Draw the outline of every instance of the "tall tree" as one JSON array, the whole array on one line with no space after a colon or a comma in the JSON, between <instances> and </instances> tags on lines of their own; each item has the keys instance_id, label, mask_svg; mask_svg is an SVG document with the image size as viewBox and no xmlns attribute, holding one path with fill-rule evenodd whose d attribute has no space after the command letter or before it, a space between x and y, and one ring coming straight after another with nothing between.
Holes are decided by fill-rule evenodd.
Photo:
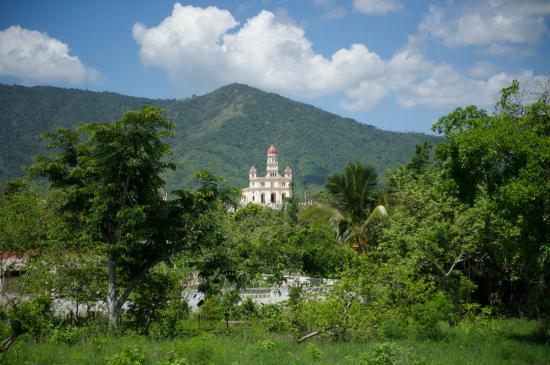
<instances>
[{"instance_id":1,"label":"tall tree","mask_svg":"<svg viewBox=\"0 0 550 365\"><path fill-rule=\"evenodd\" d=\"M214 178L205 173L199 175L203 182L197 191L175 191L176 199L168 200L164 191L164 182L161 176L167 169L174 169L173 165L163 161L163 157L170 152L170 147L162 139L172 135L173 123L163 118L161 109L146 106L140 111L126 112L121 119L113 122L83 125L75 130L61 129L45 136L52 142L47 146L58 151L49 157L39 156L30 168L35 174L46 177L50 180L52 187L60 189L66 194L61 209L65 217L79 233L87 238L87 242L103 250L107 258L108 274L107 303L110 324L116 324L119 320L121 309L130 294L154 266L179 252L197 248L199 242L205 244L218 238L210 239L209 220L202 218L219 205L218 200L223 194Z\"/></svg>"},{"instance_id":2,"label":"tall tree","mask_svg":"<svg viewBox=\"0 0 550 365\"><path fill-rule=\"evenodd\" d=\"M359 162L355 162L347 165L342 173L335 173L327 178L326 189L333 198L333 204L315 204L303 210L301 218L328 222L342 242L350 242L354 248L363 249L370 237L370 229L373 222L378 219L383 218L387 215L384 200L377 198L377 175L373 167L364 165Z\"/></svg>"},{"instance_id":3,"label":"tall tree","mask_svg":"<svg viewBox=\"0 0 550 365\"><path fill-rule=\"evenodd\" d=\"M434 125L433 130L443 134L446 139L436 147L436 156L441 161L445 174L456 187L458 198L467 205L474 206L482 199L487 199L490 214L480 216L479 220L485 227L488 237L499 237L506 226L509 233L499 241L498 251L492 251L490 256L500 269L503 280L490 282L493 291L491 295L508 304L516 313L528 310L523 303L532 303L531 313L536 312L550 324L549 282L550 278L550 101L547 87L538 94L538 99L530 104L522 104L519 83L515 80L511 86L503 89L495 113L491 115L473 106L459 108L441 119ZM496 219L503 221L496 228L490 229Z\"/></svg>"}]
</instances>

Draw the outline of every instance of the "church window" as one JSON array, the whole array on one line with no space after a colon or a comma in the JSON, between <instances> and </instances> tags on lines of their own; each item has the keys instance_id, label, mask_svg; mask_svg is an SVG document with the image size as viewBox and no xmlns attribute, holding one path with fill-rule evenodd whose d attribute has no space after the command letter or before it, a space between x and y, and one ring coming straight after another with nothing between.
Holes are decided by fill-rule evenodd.
<instances>
[{"instance_id":1,"label":"church window","mask_svg":"<svg viewBox=\"0 0 550 365\"><path fill-rule=\"evenodd\" d=\"M284 201L286 198L286 194L284 193L282 193L282 200Z\"/></svg>"},{"instance_id":2,"label":"church window","mask_svg":"<svg viewBox=\"0 0 550 365\"><path fill-rule=\"evenodd\" d=\"M276 203L276 193L272 193L271 196L271 203Z\"/></svg>"},{"instance_id":3,"label":"church window","mask_svg":"<svg viewBox=\"0 0 550 365\"><path fill-rule=\"evenodd\" d=\"M265 195L263 192L261 195L261 203L265 203Z\"/></svg>"}]
</instances>

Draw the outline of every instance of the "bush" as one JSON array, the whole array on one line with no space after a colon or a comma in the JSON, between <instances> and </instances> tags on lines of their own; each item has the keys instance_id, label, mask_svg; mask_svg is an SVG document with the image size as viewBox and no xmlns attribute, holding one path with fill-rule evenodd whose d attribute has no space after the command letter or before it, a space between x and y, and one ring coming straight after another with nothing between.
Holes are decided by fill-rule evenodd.
<instances>
[{"instance_id":1,"label":"bush","mask_svg":"<svg viewBox=\"0 0 550 365\"><path fill-rule=\"evenodd\" d=\"M379 333L379 337L387 339L402 339L407 337L409 329L406 322L402 320L398 319L389 319L384 321L380 324Z\"/></svg>"},{"instance_id":2,"label":"bush","mask_svg":"<svg viewBox=\"0 0 550 365\"><path fill-rule=\"evenodd\" d=\"M51 298L47 296L40 296L26 302L19 302L14 304L8 311L8 316L12 335L20 335L26 333L36 336L38 336L47 332L51 329L53 317L51 310Z\"/></svg>"},{"instance_id":3,"label":"bush","mask_svg":"<svg viewBox=\"0 0 550 365\"><path fill-rule=\"evenodd\" d=\"M131 296L128 307L127 316L129 321L127 325L137 330L142 334L148 334L151 324L166 321L163 324L173 328L173 322L177 320L180 315L185 316L184 311L181 301L180 285L177 279L166 267L161 265L154 270L148 273L146 277L134 291ZM170 328L166 328L166 332L170 332ZM155 301L150 299L155 297Z\"/></svg>"},{"instance_id":4,"label":"bush","mask_svg":"<svg viewBox=\"0 0 550 365\"><path fill-rule=\"evenodd\" d=\"M120 352L110 357L106 358L106 365L142 365L145 361L145 356L144 352L139 348L136 347L132 348L125 348Z\"/></svg>"},{"instance_id":5,"label":"bush","mask_svg":"<svg viewBox=\"0 0 550 365\"><path fill-rule=\"evenodd\" d=\"M424 362L415 358L414 355L409 349L402 348L394 343L388 342L375 344L369 351L360 354L360 365L382 365L419 364Z\"/></svg>"},{"instance_id":6,"label":"bush","mask_svg":"<svg viewBox=\"0 0 550 365\"><path fill-rule=\"evenodd\" d=\"M184 301L175 299L169 302L167 307L159 312L159 316L158 323L159 334L163 337L167 337L171 338L181 334L181 322L189 318L190 313L187 301Z\"/></svg>"},{"instance_id":7,"label":"bush","mask_svg":"<svg viewBox=\"0 0 550 365\"><path fill-rule=\"evenodd\" d=\"M63 343L71 345L77 343L82 337L85 332L84 328L73 326L67 326L63 327L59 327L52 330L50 334L50 340L52 343L59 344Z\"/></svg>"},{"instance_id":8,"label":"bush","mask_svg":"<svg viewBox=\"0 0 550 365\"><path fill-rule=\"evenodd\" d=\"M241 305L237 306L234 311L234 315L236 318L243 319L247 319L256 318L258 315L258 307L251 298L248 298L242 302Z\"/></svg>"},{"instance_id":9,"label":"bush","mask_svg":"<svg viewBox=\"0 0 550 365\"><path fill-rule=\"evenodd\" d=\"M324 355L322 351L314 345L312 344L308 344L307 348L307 352L314 360L318 360L322 358L323 358Z\"/></svg>"},{"instance_id":10,"label":"bush","mask_svg":"<svg viewBox=\"0 0 550 365\"><path fill-rule=\"evenodd\" d=\"M263 328L270 332L285 332L291 329L291 324L280 305L264 305L259 308L259 312L258 316L261 318L260 323Z\"/></svg>"},{"instance_id":11,"label":"bush","mask_svg":"<svg viewBox=\"0 0 550 365\"><path fill-rule=\"evenodd\" d=\"M414 315L417 332L419 338L432 339L441 339L444 335L443 331L440 325L440 321L448 320L452 315L454 307L450 299L443 292L439 292L427 301L416 306Z\"/></svg>"},{"instance_id":12,"label":"bush","mask_svg":"<svg viewBox=\"0 0 550 365\"><path fill-rule=\"evenodd\" d=\"M203 306L200 309L200 313L199 313L201 321L203 320L208 321L220 321L224 319L225 309L223 305L218 297L214 297L210 297L205 299Z\"/></svg>"}]
</instances>

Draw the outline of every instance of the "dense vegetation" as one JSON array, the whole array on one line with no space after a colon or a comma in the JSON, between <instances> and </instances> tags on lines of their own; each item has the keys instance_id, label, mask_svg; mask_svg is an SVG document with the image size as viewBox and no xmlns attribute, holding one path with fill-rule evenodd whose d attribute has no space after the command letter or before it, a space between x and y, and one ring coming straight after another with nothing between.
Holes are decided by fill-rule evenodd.
<instances>
[{"instance_id":1,"label":"dense vegetation","mask_svg":"<svg viewBox=\"0 0 550 365\"><path fill-rule=\"evenodd\" d=\"M182 100L156 100L131 97L115 94L49 87L30 87L0 85L0 184L4 185L8 180L22 176L21 166L30 164L32 156L45 153L44 145L37 135L84 123L114 120L128 110L137 110L147 104L165 108L167 118L176 123L175 136L167 141L173 147L174 153L170 158L179 168L166 174L168 191L192 185L191 175L200 169L228 179L231 185L239 187L247 185L247 172L252 163L264 172L266 148L273 143L280 149L280 164L291 164L300 190L304 180L313 185L322 186L327 175L350 161L358 160L373 165L380 174L407 161L414 151L414 146L424 140L437 141L436 137L413 133L400 133L383 131L282 97L243 85L232 84L205 95Z\"/></svg>"},{"instance_id":2,"label":"dense vegetation","mask_svg":"<svg viewBox=\"0 0 550 365\"><path fill-rule=\"evenodd\" d=\"M250 204L233 212L234 191L206 172L196 175L202 179L196 190L182 190L165 199L161 172L173 166L161 161L168 148L162 138L172 127L154 106L126 114L116 122L87 125L74 131L63 129L49 136L55 153L38 159L31 169L52 183L47 191L39 190L30 180L9 184L0 197L0 230L5 233L1 251L25 252L29 259L18 285L20 292L31 295L29 300L11 299L5 308L2 325L7 363L57 361L117 364L256 363L338 363L361 364L446 363L548 363L550 339L550 230L550 107L548 90L543 90L530 105L519 102L519 86L516 82L501 91L501 99L492 115L473 106L457 109L432 127L443 135L443 141L433 148L429 143L417 144L414 156L405 164L388 172L383 188L374 168L355 162L342 166L327 178L326 189L312 197L313 204L303 206L295 195L280 212ZM279 304L258 306L251 300L240 301L239 290L244 287L281 284L287 272L338 279L331 290L314 293L302 285L291 286L289 299ZM206 299L198 312L191 312L181 297L181 283L197 281ZM53 315L61 303L74 305L64 316ZM98 302L112 303L111 294L117 304L99 308ZM85 311L74 310L75 303Z\"/></svg>"}]
</instances>

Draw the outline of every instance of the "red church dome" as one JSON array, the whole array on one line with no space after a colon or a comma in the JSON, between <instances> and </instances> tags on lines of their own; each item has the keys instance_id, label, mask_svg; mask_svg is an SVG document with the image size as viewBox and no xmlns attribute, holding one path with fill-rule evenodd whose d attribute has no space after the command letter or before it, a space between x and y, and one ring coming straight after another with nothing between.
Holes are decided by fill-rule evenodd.
<instances>
[{"instance_id":1,"label":"red church dome","mask_svg":"<svg viewBox=\"0 0 550 365\"><path fill-rule=\"evenodd\" d=\"M267 152L268 155L276 155L277 153L277 151L274 145L272 143Z\"/></svg>"},{"instance_id":2,"label":"red church dome","mask_svg":"<svg viewBox=\"0 0 550 365\"><path fill-rule=\"evenodd\" d=\"M256 168L253 166L252 166L249 171L251 174L255 174L256 172Z\"/></svg>"}]
</instances>

